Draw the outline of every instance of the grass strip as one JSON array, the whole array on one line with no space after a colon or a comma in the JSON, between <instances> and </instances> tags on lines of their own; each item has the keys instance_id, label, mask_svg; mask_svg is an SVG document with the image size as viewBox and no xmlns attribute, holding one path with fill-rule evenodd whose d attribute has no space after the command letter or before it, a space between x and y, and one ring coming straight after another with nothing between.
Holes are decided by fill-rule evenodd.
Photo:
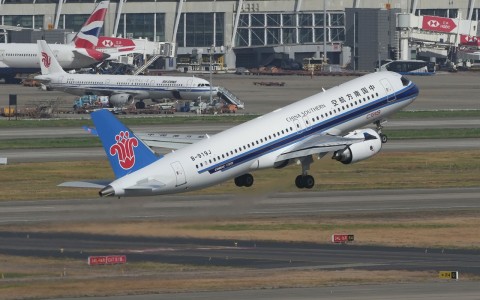
<instances>
[{"instance_id":1,"label":"grass strip","mask_svg":"<svg viewBox=\"0 0 480 300\"><path fill-rule=\"evenodd\" d=\"M423 129L393 130L385 129L384 133L388 135L389 139L439 139L462 138L480 138L480 128L436 128L434 129Z\"/></svg>"},{"instance_id":2,"label":"grass strip","mask_svg":"<svg viewBox=\"0 0 480 300\"><path fill-rule=\"evenodd\" d=\"M57 148L79 148L94 147L98 147L102 146L99 138L91 136L93 137L66 138L37 138L21 139L3 140L0 144L0 149L34 149Z\"/></svg>"},{"instance_id":3,"label":"grass strip","mask_svg":"<svg viewBox=\"0 0 480 300\"><path fill-rule=\"evenodd\" d=\"M351 165L344 165L328 158L317 161L312 165L310 174L318 179L318 184L311 190L355 190L405 188L436 188L459 187L476 187L480 181L480 150L465 150L463 151L438 151L432 152L427 155L423 152L382 152L370 159ZM78 161L39 163L23 163L0 166L0 181L4 187L0 197L0 201L10 200L41 199L73 199L98 197L96 189L61 188L56 186L63 182L90 179L113 179L114 177L107 160ZM255 172L255 185L249 189L240 189L234 185L233 181L228 181L210 188L191 193L198 194L233 194L240 193L247 198L249 193L278 192L289 192L298 191L294 184L294 179L300 171L299 166L290 166L282 169L266 169Z\"/></svg>"}]
</instances>

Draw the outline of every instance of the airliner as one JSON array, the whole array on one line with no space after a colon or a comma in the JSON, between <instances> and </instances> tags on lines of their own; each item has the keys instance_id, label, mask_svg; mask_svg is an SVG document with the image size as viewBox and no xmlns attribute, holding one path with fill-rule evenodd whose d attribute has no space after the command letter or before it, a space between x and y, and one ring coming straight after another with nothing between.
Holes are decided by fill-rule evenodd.
<instances>
[{"instance_id":1,"label":"airliner","mask_svg":"<svg viewBox=\"0 0 480 300\"><path fill-rule=\"evenodd\" d=\"M66 69L73 69L86 67L104 60L109 57L109 54L93 49L98 43L98 37L103 26L106 13L109 5L109 1L101 1L96 7L90 16L70 44L51 44L50 46L61 66ZM37 56L38 50L37 43L0 43L0 77L4 77L7 83L14 82L16 74L23 73L34 73L40 70L39 60Z\"/></svg>"},{"instance_id":2,"label":"airliner","mask_svg":"<svg viewBox=\"0 0 480 300\"><path fill-rule=\"evenodd\" d=\"M299 174L294 180L296 186L300 189L312 189L315 185L315 180L308 172L315 158L321 158L331 153L334 160L347 165L368 159L378 153L387 138L381 131L382 125L387 117L412 103L419 94L419 90L415 84L400 74L388 71L382 71L362 76L289 105L214 135L192 136L191 143L184 145L188 139L181 139L176 148L175 138L149 136L149 141L141 138L125 126L112 114L106 110L99 110L91 114L96 133L100 138L116 179L105 181L80 181L64 183L60 186L98 188L100 197L115 196L119 197L160 195L185 192L205 188L232 179L238 187L250 187L254 184L253 171L268 168L280 169L294 163L301 167ZM153 141L170 143L168 147L174 150L163 156L152 151L147 143ZM362 128L371 123L375 124L376 128Z\"/></svg>"},{"instance_id":3,"label":"airliner","mask_svg":"<svg viewBox=\"0 0 480 300\"><path fill-rule=\"evenodd\" d=\"M118 107L131 103L135 100L171 98L177 99L192 100L209 97L211 92L216 94L217 90L215 87L210 88L209 82L204 79L194 77L160 76L108 75L86 74L71 74L65 72L55 58L52 52L45 41L37 41L42 75L35 76L35 79L48 85L50 89L59 90L76 95L81 95L90 94L108 96L111 106Z\"/></svg>"}]
</instances>

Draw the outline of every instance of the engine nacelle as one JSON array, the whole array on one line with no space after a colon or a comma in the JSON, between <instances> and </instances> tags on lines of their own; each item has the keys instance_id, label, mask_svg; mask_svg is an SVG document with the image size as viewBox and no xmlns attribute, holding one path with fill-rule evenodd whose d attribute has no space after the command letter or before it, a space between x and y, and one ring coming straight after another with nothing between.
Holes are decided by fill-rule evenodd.
<instances>
[{"instance_id":1,"label":"engine nacelle","mask_svg":"<svg viewBox=\"0 0 480 300\"><path fill-rule=\"evenodd\" d=\"M128 94L115 94L109 97L109 102L111 107L119 107L133 103L134 99L132 95Z\"/></svg>"},{"instance_id":2,"label":"engine nacelle","mask_svg":"<svg viewBox=\"0 0 480 300\"><path fill-rule=\"evenodd\" d=\"M379 152L381 148L382 144L379 134L372 129L360 129L352 132L345 136L347 138L358 138L362 137L366 139L361 142L356 143L349 146L344 149L336 151L332 158L345 164L349 164L364 160L373 156Z\"/></svg>"}]
</instances>

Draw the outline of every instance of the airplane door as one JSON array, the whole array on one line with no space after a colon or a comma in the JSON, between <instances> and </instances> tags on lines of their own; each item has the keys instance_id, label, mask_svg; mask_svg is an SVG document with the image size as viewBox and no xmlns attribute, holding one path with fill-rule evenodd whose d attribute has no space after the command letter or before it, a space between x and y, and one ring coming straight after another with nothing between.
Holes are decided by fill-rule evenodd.
<instances>
[{"instance_id":1,"label":"airplane door","mask_svg":"<svg viewBox=\"0 0 480 300\"><path fill-rule=\"evenodd\" d=\"M4 50L0 50L0 61L3 61L4 59L4 53L5 51Z\"/></svg>"},{"instance_id":2,"label":"airplane door","mask_svg":"<svg viewBox=\"0 0 480 300\"><path fill-rule=\"evenodd\" d=\"M186 184L186 176L183 168L179 161L177 161L171 164L171 165L176 177L176 187Z\"/></svg>"},{"instance_id":3,"label":"airplane door","mask_svg":"<svg viewBox=\"0 0 480 300\"><path fill-rule=\"evenodd\" d=\"M380 82L384 88L385 91L388 96L388 100L386 100L390 102L396 100L396 96L392 85L391 84L388 80L389 79L383 78L385 79L381 79Z\"/></svg>"}]
</instances>

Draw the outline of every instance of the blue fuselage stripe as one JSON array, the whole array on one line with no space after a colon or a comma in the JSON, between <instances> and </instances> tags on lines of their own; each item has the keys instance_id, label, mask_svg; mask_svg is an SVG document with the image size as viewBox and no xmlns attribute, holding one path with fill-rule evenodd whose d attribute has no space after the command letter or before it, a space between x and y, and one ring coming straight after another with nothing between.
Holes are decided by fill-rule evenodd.
<instances>
[{"instance_id":1,"label":"blue fuselage stripe","mask_svg":"<svg viewBox=\"0 0 480 300\"><path fill-rule=\"evenodd\" d=\"M207 168L200 170L199 174L207 171L211 174L220 171L224 171L245 162L264 155L286 146L297 142L313 134L315 134L340 125L344 123L355 119L370 112L401 102L409 100L418 95L418 89L413 83L406 88L396 93L390 94L384 97L360 107L349 111L309 127L299 132L295 132L284 137L246 152L233 158L228 159Z\"/></svg>"}]
</instances>

